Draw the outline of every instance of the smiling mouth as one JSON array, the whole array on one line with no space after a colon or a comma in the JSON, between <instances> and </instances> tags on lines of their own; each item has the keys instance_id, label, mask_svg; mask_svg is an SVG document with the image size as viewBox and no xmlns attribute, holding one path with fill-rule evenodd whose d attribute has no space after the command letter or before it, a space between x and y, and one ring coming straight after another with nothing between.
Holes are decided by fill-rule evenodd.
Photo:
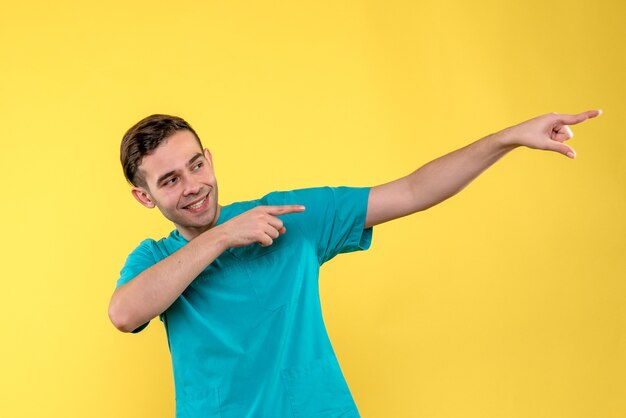
<instances>
[{"instance_id":1,"label":"smiling mouth","mask_svg":"<svg viewBox=\"0 0 626 418\"><path fill-rule=\"evenodd\" d=\"M205 203L208 199L208 192L202 199L194 203L184 206L183 209L193 210L191 211L193 211L201 208Z\"/></svg>"}]
</instances>

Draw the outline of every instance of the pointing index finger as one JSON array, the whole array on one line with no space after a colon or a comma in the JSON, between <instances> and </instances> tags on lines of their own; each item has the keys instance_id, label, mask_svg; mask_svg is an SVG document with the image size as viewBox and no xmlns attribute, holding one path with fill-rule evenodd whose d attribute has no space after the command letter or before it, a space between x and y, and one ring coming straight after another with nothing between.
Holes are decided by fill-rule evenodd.
<instances>
[{"instance_id":1,"label":"pointing index finger","mask_svg":"<svg viewBox=\"0 0 626 418\"><path fill-rule=\"evenodd\" d=\"M571 125L580 123L586 121L587 119L594 118L602 114L602 110L591 110L574 115L558 115L558 122L564 125Z\"/></svg>"},{"instance_id":2,"label":"pointing index finger","mask_svg":"<svg viewBox=\"0 0 626 418\"><path fill-rule=\"evenodd\" d=\"M268 214L275 216L282 215L290 213L296 213L305 211L305 206L301 205L278 205L276 206L267 206L266 209Z\"/></svg>"}]
</instances>

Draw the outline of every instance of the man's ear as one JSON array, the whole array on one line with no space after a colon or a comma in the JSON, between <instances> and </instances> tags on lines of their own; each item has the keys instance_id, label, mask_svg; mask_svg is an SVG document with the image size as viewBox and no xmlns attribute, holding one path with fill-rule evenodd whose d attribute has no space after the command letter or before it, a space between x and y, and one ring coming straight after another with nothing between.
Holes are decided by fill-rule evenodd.
<instances>
[{"instance_id":1,"label":"man's ear","mask_svg":"<svg viewBox=\"0 0 626 418\"><path fill-rule=\"evenodd\" d=\"M211 166L213 166L212 156L208 148L205 148L203 151L205 158L209 161Z\"/></svg>"},{"instance_id":2,"label":"man's ear","mask_svg":"<svg viewBox=\"0 0 626 418\"><path fill-rule=\"evenodd\" d=\"M155 207L155 203L153 202L151 197L149 193L144 188L140 187L134 187L131 191L132 194L137 201L147 208L151 209Z\"/></svg>"}]
</instances>

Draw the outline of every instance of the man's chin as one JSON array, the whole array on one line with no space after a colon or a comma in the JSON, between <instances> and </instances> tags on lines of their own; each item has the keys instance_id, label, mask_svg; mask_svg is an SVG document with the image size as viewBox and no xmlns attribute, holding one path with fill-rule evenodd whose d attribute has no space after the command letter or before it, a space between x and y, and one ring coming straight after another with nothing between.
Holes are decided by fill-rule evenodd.
<instances>
[{"instance_id":1,"label":"man's chin","mask_svg":"<svg viewBox=\"0 0 626 418\"><path fill-rule=\"evenodd\" d=\"M206 212L199 214L195 214L191 216L187 215L181 221L178 225L175 221L175 225L185 228L200 230L204 230L208 229L213 225L215 217L215 211L207 210Z\"/></svg>"}]
</instances>

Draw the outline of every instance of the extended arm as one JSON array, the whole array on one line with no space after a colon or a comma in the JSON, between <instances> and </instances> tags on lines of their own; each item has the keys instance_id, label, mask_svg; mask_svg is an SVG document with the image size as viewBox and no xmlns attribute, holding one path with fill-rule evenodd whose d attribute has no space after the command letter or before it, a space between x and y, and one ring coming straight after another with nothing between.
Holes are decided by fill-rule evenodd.
<instances>
[{"instance_id":1,"label":"extended arm","mask_svg":"<svg viewBox=\"0 0 626 418\"><path fill-rule=\"evenodd\" d=\"M370 191L365 227L370 227L394 219L427 209L447 199L460 191L485 170L509 152L519 146L558 152L572 158L576 157L574 151L563 142L574 136L568 125L577 124L601 114L600 110L592 110L575 115L547 114L532 119L483 138L465 147L452 152L428 163L407 176L391 182L374 187Z\"/></svg>"}]
</instances>

